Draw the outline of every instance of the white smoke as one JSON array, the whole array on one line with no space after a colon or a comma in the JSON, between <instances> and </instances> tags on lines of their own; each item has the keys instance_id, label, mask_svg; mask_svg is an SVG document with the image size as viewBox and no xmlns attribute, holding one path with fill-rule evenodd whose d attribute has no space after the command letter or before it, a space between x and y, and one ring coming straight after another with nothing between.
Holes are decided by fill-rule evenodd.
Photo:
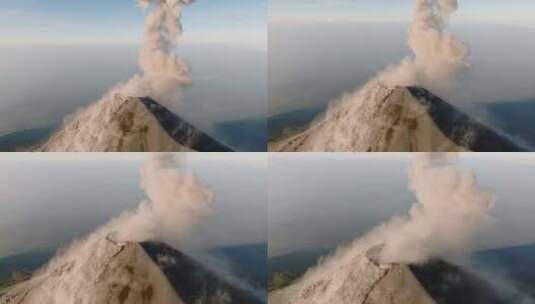
<instances>
[{"instance_id":1,"label":"white smoke","mask_svg":"<svg viewBox=\"0 0 535 304\"><path fill-rule=\"evenodd\" d=\"M431 154L417 157L409 172L410 186L415 195L417 200L411 208L408 215L394 217L371 234L384 244L380 257L381 261L387 263L424 263L433 258L445 258L467 253L473 249L474 239L478 234L492 223L490 212L494 205L494 199L492 194L481 189L477 184L475 174L471 171L458 168L454 158L439 154Z\"/></svg>"},{"instance_id":2,"label":"white smoke","mask_svg":"<svg viewBox=\"0 0 535 304\"><path fill-rule=\"evenodd\" d=\"M433 153L417 154L408 172L410 190L415 194L416 200L406 215L395 215L362 237L354 241L350 248L361 252L375 246L382 246L379 257L381 263L421 264L437 258L449 259L467 255L472 251L477 249L476 241L478 234L491 227L493 220L491 213L494 207L494 197L492 193L484 190L479 186L474 172L458 167L456 154Z\"/></svg>"},{"instance_id":3,"label":"white smoke","mask_svg":"<svg viewBox=\"0 0 535 304\"><path fill-rule=\"evenodd\" d=\"M123 98L134 97L150 97L169 108L175 109L180 102L181 94L181 88L191 84L190 70L186 62L175 53L178 39L182 32L181 18L183 6L193 2L192 0L139 0L139 6L150 11L145 21L144 36L138 59L141 73L135 75L125 82L118 84L110 90L98 101L66 118L64 125L58 134L51 138L50 142L46 144L45 151L84 151L106 151L118 149L121 140L117 134L121 134L121 122L117 116L117 112L124 106Z\"/></svg>"},{"instance_id":4,"label":"white smoke","mask_svg":"<svg viewBox=\"0 0 535 304\"><path fill-rule=\"evenodd\" d=\"M402 60L397 66L391 67L378 75L379 80L390 86L422 86L438 94L447 92L454 77L460 72L470 67L468 60L469 51L467 47L452 34L446 31L449 18L458 8L458 0L416 0L413 19L408 32L408 45L413 55Z\"/></svg>"},{"instance_id":5,"label":"white smoke","mask_svg":"<svg viewBox=\"0 0 535 304\"><path fill-rule=\"evenodd\" d=\"M212 204L214 199L214 192L206 186L200 183L194 175L177 166L181 165L176 163L173 154L157 153L151 155L140 170L141 180L141 186L147 194L147 198L141 202L135 210L127 211L91 233L88 238L81 241L83 243L92 243L87 240L109 238L118 242L124 242L162 241L179 248L187 239L197 224L213 214Z\"/></svg>"},{"instance_id":6,"label":"white smoke","mask_svg":"<svg viewBox=\"0 0 535 304\"><path fill-rule=\"evenodd\" d=\"M182 31L181 16L183 5L193 2L188 0L140 0L139 3L143 10L149 8L151 3L155 6L146 19L145 26L144 40L140 50L139 59L139 65L143 75L134 75L127 83L116 88L121 93L127 96L143 97L147 96L163 103L170 103L177 100L179 93L179 88L191 83L189 68L185 61L175 54L175 49L177 45L177 40Z\"/></svg>"},{"instance_id":7,"label":"white smoke","mask_svg":"<svg viewBox=\"0 0 535 304\"><path fill-rule=\"evenodd\" d=\"M114 233L114 237L119 241L134 241L139 242L147 240L157 240L166 242L177 247L186 240L195 226L213 212L211 206L215 194L208 188L200 183L193 174L178 169L173 158L173 154L154 154L143 166L140 171L141 179L141 186L146 192L148 199L142 202L134 212L127 212L110 223L110 228Z\"/></svg>"},{"instance_id":8,"label":"white smoke","mask_svg":"<svg viewBox=\"0 0 535 304\"><path fill-rule=\"evenodd\" d=\"M341 249L337 255L348 255L353 257L355 253L365 251L374 246L383 246L379 256L380 262L387 263L421 264L436 258L448 259L466 255L477 249L476 240L478 234L491 227L493 220L491 213L494 207L494 197L492 193L484 190L479 186L474 171L460 168L457 163L457 158L456 154L431 153L417 155L408 172L409 182L411 191L415 194L416 200L406 215L398 215L394 216L362 237L357 239L346 249Z\"/></svg>"}]
</instances>

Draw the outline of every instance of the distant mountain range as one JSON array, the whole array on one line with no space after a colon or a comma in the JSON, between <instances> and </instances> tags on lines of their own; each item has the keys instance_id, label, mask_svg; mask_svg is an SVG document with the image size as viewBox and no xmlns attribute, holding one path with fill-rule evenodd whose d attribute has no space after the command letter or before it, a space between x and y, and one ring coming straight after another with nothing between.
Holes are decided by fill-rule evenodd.
<instances>
[{"instance_id":1,"label":"distant mountain range","mask_svg":"<svg viewBox=\"0 0 535 304\"><path fill-rule=\"evenodd\" d=\"M36 128L19 131L0 136L0 152L11 152L26 151L30 150L34 148L43 142L52 135L56 127L45 127L41 128Z\"/></svg>"}]
</instances>

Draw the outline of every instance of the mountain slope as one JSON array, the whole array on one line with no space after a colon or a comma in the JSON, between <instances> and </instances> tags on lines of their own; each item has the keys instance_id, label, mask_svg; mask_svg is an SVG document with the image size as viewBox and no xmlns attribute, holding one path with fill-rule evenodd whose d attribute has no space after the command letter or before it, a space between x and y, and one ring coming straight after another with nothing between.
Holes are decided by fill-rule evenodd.
<instances>
[{"instance_id":1,"label":"mountain slope","mask_svg":"<svg viewBox=\"0 0 535 304\"><path fill-rule=\"evenodd\" d=\"M415 304L431 304L435 303L415 278L407 266L398 264L380 264L376 262L376 253L373 248L364 253L360 253L330 267L323 268L323 271L314 271L306 275L294 284L281 290L270 293L269 298L269 303L278 304L288 303L297 304L301 303L320 304L334 303L345 304L404 304L408 303Z\"/></svg>"},{"instance_id":2,"label":"mountain slope","mask_svg":"<svg viewBox=\"0 0 535 304\"><path fill-rule=\"evenodd\" d=\"M325 262L318 268L310 270L301 278L288 287L273 292L269 295L271 303L354 303L358 304L371 303L383 304L394 303L478 304L533 303L529 289L514 289L519 281L514 275L517 271L510 269L511 264L528 266L517 275L529 272L532 258L533 246L514 247L480 252L473 256L481 263L501 267L508 263L507 269L514 271L505 276L497 272L482 272L480 265L476 268L464 267L438 259L420 265L380 264L376 258L379 254L380 246L374 246L363 254L355 254L347 252ZM522 281L526 287L532 285L533 280Z\"/></svg>"},{"instance_id":3,"label":"mountain slope","mask_svg":"<svg viewBox=\"0 0 535 304\"><path fill-rule=\"evenodd\" d=\"M15 303L25 304L30 303L141 303L183 303L158 267L152 261L139 244L135 243L116 243L106 238L91 244L91 248L79 255L66 254L55 259L44 269L25 282L15 285L0 297L0 304Z\"/></svg>"},{"instance_id":4,"label":"mountain slope","mask_svg":"<svg viewBox=\"0 0 535 304\"><path fill-rule=\"evenodd\" d=\"M411 151L519 151L524 150L506 137L476 121L423 88L409 87L400 87L390 88L371 82L356 95L345 95L341 101L328 109L323 118L312 124L308 129L301 133L273 144L270 150L281 151Z\"/></svg>"},{"instance_id":5,"label":"mountain slope","mask_svg":"<svg viewBox=\"0 0 535 304\"><path fill-rule=\"evenodd\" d=\"M207 135L150 98L124 98L117 94L90 106L68 118L66 123L42 145L35 150L42 152L142 152L146 151L157 152L206 151L230 151L230 148Z\"/></svg>"},{"instance_id":6,"label":"mountain slope","mask_svg":"<svg viewBox=\"0 0 535 304\"><path fill-rule=\"evenodd\" d=\"M238 287L241 283L234 279L227 277L226 278L221 274L217 274L213 271L208 269L198 262L177 250L162 243L144 242L141 245L151 258L162 270L185 304L206 303L262 303L264 302L247 289Z\"/></svg>"},{"instance_id":7,"label":"mountain slope","mask_svg":"<svg viewBox=\"0 0 535 304\"><path fill-rule=\"evenodd\" d=\"M103 303L177 303L194 304L201 303L212 304L235 303L265 303L261 299L237 279L217 273L181 252L163 243L151 242L136 243L132 242L118 243L107 237L100 239L94 238L80 244L75 244L77 250L69 250L55 258L47 265L30 278L0 291L0 304L15 303L25 304L80 303L94 304Z\"/></svg>"}]
</instances>

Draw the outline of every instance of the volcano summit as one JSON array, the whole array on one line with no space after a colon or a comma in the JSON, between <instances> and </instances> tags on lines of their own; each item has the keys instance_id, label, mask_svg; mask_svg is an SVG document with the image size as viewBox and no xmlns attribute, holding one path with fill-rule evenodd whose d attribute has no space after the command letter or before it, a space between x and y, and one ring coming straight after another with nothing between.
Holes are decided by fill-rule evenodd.
<instances>
[{"instance_id":1,"label":"volcano summit","mask_svg":"<svg viewBox=\"0 0 535 304\"><path fill-rule=\"evenodd\" d=\"M523 149L506 136L482 124L425 89L418 87L386 87L373 81L355 95L344 96L339 103L329 108L324 115L303 132L273 144L272 151L347 151L380 152L392 151L397 152L451 152L472 151L476 152L511 151L522 151Z\"/></svg>"}]
</instances>

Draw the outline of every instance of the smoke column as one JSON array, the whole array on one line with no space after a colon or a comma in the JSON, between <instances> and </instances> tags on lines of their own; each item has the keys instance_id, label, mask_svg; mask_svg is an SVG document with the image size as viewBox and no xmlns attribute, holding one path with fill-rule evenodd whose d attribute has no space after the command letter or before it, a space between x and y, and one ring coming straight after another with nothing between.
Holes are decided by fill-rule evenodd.
<instances>
[{"instance_id":1,"label":"smoke column","mask_svg":"<svg viewBox=\"0 0 535 304\"><path fill-rule=\"evenodd\" d=\"M191 84L190 70L186 62L175 54L178 38L182 32L181 13L184 5L192 3L194 0L139 0L140 8L151 11L145 19L144 36L138 59L141 74L136 74L126 82L118 84L110 90L98 101L66 118L63 127L45 146L44 151L60 151L64 152L79 151L87 152L94 151L114 151L120 140L117 134L121 134L121 123L116 115L125 104L122 98L135 97L150 97L170 108L174 108L180 101L181 88Z\"/></svg>"},{"instance_id":2,"label":"smoke column","mask_svg":"<svg viewBox=\"0 0 535 304\"><path fill-rule=\"evenodd\" d=\"M181 13L184 4L188 4L194 2L189 0L140 0L139 3L143 9L148 9L152 3L155 7L145 20L145 27L144 40L140 50L139 59L139 65L143 75L136 75L129 80L124 86L120 85L117 89L126 96L132 96L141 97L148 96L160 102L169 103L176 100L178 96L180 87L190 84L191 80L188 66L183 60L174 53L177 43L178 36L182 34Z\"/></svg>"},{"instance_id":3,"label":"smoke column","mask_svg":"<svg viewBox=\"0 0 535 304\"><path fill-rule=\"evenodd\" d=\"M403 86L422 86L437 93L444 93L449 87L451 82L458 73L469 68L468 58L469 52L467 47L450 33L445 31L450 17L458 8L458 0L415 0L413 19L408 32L408 45L413 54L409 57L403 59L399 65L390 68L379 74L379 80L390 86L398 85Z\"/></svg>"},{"instance_id":4,"label":"smoke column","mask_svg":"<svg viewBox=\"0 0 535 304\"><path fill-rule=\"evenodd\" d=\"M342 260L347 261L375 246L381 245L382 249L378 257L381 263L393 263L420 264L436 258L449 258L470 253L474 249L474 241L478 234L492 225L494 219L491 215L494 205L494 197L491 193L480 188L477 183L476 177L473 171L460 169L457 164L457 157L453 154L431 153L427 154L419 154L413 162L408 173L410 190L415 194L415 201L406 215L396 215L346 246L341 246L334 255L323 260L321 264L332 265Z\"/></svg>"},{"instance_id":5,"label":"smoke column","mask_svg":"<svg viewBox=\"0 0 535 304\"><path fill-rule=\"evenodd\" d=\"M151 240L164 241L176 247L180 247L190 234L195 225L214 213L211 206L214 199L214 192L199 182L194 175L182 169L178 169L172 154L153 154L140 170L141 180L141 186L147 194L147 199L141 202L135 210L125 212L91 234L88 239L100 239L108 237L119 242L125 242L130 241L139 242ZM91 243L83 239L83 243Z\"/></svg>"},{"instance_id":6,"label":"smoke column","mask_svg":"<svg viewBox=\"0 0 535 304\"><path fill-rule=\"evenodd\" d=\"M453 158L442 154L431 154L417 157L409 171L410 187L417 199L411 208L408 215L395 217L372 233L377 235L384 245L380 257L381 261L387 263L424 263L433 258L444 258L469 252L472 248L474 237L492 223L492 219L489 213L494 205L494 199L492 194L478 187L475 175L472 171L464 170L457 167Z\"/></svg>"},{"instance_id":7,"label":"smoke column","mask_svg":"<svg viewBox=\"0 0 535 304\"><path fill-rule=\"evenodd\" d=\"M212 213L211 205L214 198L214 193L198 181L195 176L188 172L178 169L173 159L173 154L154 154L143 166L140 171L141 179L141 186L146 192L148 199L140 203L136 211L126 213L110 223L110 230L114 232L114 236L119 241L134 241L139 242L147 240L157 240L166 242L177 247L189 236L196 224L200 222Z\"/></svg>"}]
</instances>

